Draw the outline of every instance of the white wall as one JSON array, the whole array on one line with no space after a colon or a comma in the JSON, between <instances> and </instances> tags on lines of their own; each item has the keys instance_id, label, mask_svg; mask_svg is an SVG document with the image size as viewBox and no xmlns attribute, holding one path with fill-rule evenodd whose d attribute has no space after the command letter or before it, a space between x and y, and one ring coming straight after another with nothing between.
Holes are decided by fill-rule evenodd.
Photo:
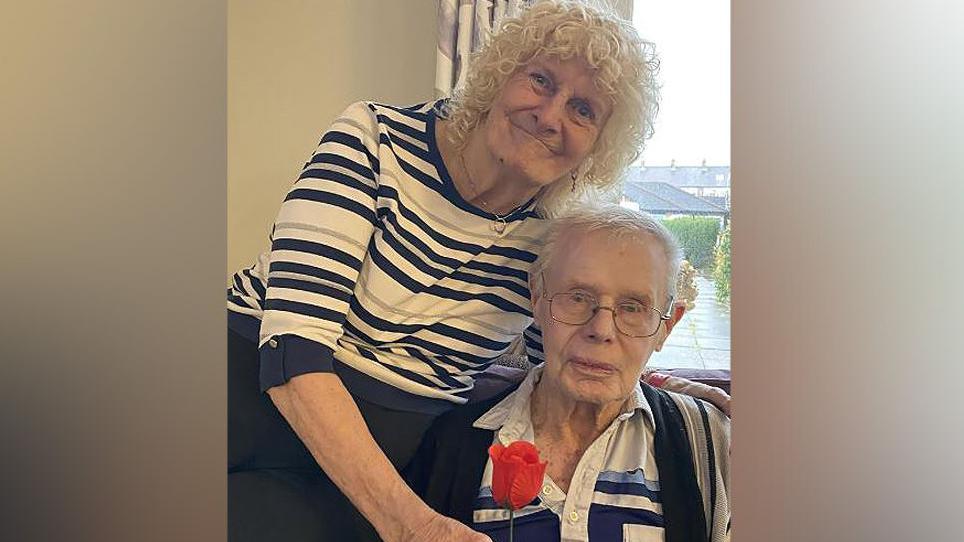
<instances>
[{"instance_id":1,"label":"white wall","mask_svg":"<svg viewBox=\"0 0 964 542\"><path fill-rule=\"evenodd\" d=\"M368 98L396 104L411 104L432 99L436 41L436 0L271 0L228 0L228 275L253 262L257 255L268 246L267 237L281 201L330 121L351 102Z\"/></svg>"}]
</instances>

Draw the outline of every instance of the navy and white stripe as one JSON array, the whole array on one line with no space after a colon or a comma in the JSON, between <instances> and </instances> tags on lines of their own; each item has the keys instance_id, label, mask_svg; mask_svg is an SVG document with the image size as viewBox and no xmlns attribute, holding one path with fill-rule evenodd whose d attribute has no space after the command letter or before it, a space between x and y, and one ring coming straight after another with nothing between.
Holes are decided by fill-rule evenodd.
<instances>
[{"instance_id":1,"label":"navy and white stripe","mask_svg":"<svg viewBox=\"0 0 964 542\"><path fill-rule=\"evenodd\" d=\"M530 504L514 512L512 522L515 540L558 540L559 524L559 517L545 506L537 496ZM473 515L476 529L486 534L495 542L509 541L510 514L506 509L499 506L492 498L491 487L486 486L481 489L479 496L475 502Z\"/></svg>"},{"instance_id":2,"label":"navy and white stripe","mask_svg":"<svg viewBox=\"0 0 964 542\"><path fill-rule=\"evenodd\" d=\"M303 372L332 371L336 361L409 394L461 404L474 376L508 348L532 322L527 281L529 265L534 262L545 224L533 211L533 201L510 215L504 235L493 233L491 216L463 200L450 180L435 143L435 103L401 108L361 101L348 107L327 131L282 204L273 228L271 250L262 255L255 265L234 275L228 294L229 310L260 320L259 346L262 350L262 388L269 388ZM527 338L529 348L541 352L541 343Z\"/></svg>"},{"instance_id":3,"label":"navy and white stripe","mask_svg":"<svg viewBox=\"0 0 964 542\"><path fill-rule=\"evenodd\" d=\"M543 489L538 498L520 511L526 519L525 530L539 534L538 540L589 541L631 540L635 542L663 541L665 533L660 492L660 482L653 447L655 420L641 389L637 387L626 410L589 446L580 460L567 493L563 492L548 475L544 478ZM716 409L705 408L702 402L687 396L671 394L683 413L696 461L697 478L707 506L714 510L708 538L713 542L729 540L729 507L726 499L727 461L719 461L728 451L728 419ZM496 431L494 439L504 445L516 440L535 441L530 415L530 396L542 372L541 366L533 369L518 389L474 422L474 427ZM474 528L488 535L496 542L507 540L507 512L500 509L491 498L492 463L489 459L484 470L479 494L473 513Z\"/></svg>"}]
</instances>

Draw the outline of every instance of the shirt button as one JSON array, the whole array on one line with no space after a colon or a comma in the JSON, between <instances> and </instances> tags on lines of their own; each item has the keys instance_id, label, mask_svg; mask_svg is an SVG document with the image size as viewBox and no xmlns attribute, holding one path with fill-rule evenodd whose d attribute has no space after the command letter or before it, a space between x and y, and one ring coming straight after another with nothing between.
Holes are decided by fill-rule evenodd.
<instances>
[{"instance_id":1,"label":"shirt button","mask_svg":"<svg viewBox=\"0 0 964 542\"><path fill-rule=\"evenodd\" d=\"M578 512L574 511L571 511L568 517L570 522L573 523L577 522L579 520L579 516Z\"/></svg>"},{"instance_id":2,"label":"shirt button","mask_svg":"<svg viewBox=\"0 0 964 542\"><path fill-rule=\"evenodd\" d=\"M551 488L547 483L542 489L542 493L545 495L549 495L551 492Z\"/></svg>"},{"instance_id":3,"label":"shirt button","mask_svg":"<svg viewBox=\"0 0 964 542\"><path fill-rule=\"evenodd\" d=\"M277 348L278 344L277 340L273 338L268 341L268 345L273 349Z\"/></svg>"}]
</instances>

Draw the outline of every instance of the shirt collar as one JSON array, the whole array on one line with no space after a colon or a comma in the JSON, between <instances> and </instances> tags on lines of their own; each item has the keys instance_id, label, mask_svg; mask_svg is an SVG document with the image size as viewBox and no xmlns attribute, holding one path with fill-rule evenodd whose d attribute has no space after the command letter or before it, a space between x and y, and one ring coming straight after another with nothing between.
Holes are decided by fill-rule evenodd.
<instances>
[{"instance_id":1,"label":"shirt collar","mask_svg":"<svg viewBox=\"0 0 964 542\"><path fill-rule=\"evenodd\" d=\"M498 431L500 440L504 443L522 439L527 432L531 432L530 401L532 391L542 375L544 364L540 364L530 370L518 388L476 420L473 424L475 428ZM654 429L655 421L651 408L642 391L641 384L637 383L623 412L617 417L617 421L624 421L630 419L638 412L647 419Z\"/></svg>"}]
</instances>

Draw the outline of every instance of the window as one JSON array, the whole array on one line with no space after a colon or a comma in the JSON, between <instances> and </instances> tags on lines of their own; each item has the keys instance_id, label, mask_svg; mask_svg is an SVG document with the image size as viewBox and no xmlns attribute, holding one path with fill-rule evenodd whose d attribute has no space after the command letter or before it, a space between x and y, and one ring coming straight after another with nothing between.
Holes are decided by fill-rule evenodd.
<instances>
[{"instance_id":1,"label":"window","mask_svg":"<svg viewBox=\"0 0 964 542\"><path fill-rule=\"evenodd\" d=\"M692 269L681 274L699 291L696 296L681 287L680 297L692 297L690 306L660 352L653 355L648 366L654 368L730 369L729 254L728 236L721 236L730 222L730 52L730 3L723 0L634 0L633 22L643 38L654 43L660 60L661 102L654 135L648 142L639 162L630 169L622 199L623 205L644 210L663 219L680 240Z\"/></svg>"}]
</instances>

